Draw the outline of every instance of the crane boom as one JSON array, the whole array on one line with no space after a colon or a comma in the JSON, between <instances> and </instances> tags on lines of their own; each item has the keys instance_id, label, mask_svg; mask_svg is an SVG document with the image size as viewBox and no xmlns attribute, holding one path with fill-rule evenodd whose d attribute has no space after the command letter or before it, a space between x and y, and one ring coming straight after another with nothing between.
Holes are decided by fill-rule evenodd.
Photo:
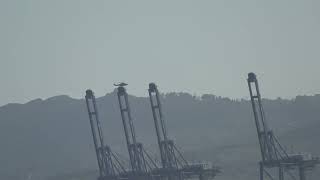
<instances>
[{"instance_id":1,"label":"crane boom","mask_svg":"<svg viewBox=\"0 0 320 180\"><path fill-rule=\"evenodd\" d=\"M255 74L254 73L250 73L249 72L247 82L248 80L248 85L249 89L251 102L253 111L254 118L256 126L260 147L263 162L264 161L276 161L287 158L289 156L288 155L284 149L280 144L269 127L267 123L264 111L261 100L261 96L259 88L258 81Z\"/></svg>"},{"instance_id":2,"label":"crane boom","mask_svg":"<svg viewBox=\"0 0 320 180\"><path fill-rule=\"evenodd\" d=\"M152 83L149 84L149 90L148 88L150 102L154 121L157 137L163 169L164 168L171 168L178 169L180 164L180 166L184 166L188 164L187 162L181 154L182 153L176 153L176 148L173 141L168 139L167 135L167 131L163 115L161 102L160 101L159 91L158 90L156 84ZM177 158L180 157L180 160Z\"/></svg>"},{"instance_id":3,"label":"crane boom","mask_svg":"<svg viewBox=\"0 0 320 180\"><path fill-rule=\"evenodd\" d=\"M118 98L121 116L124 129L125 136L127 145L127 149L128 149L131 167L133 172L137 174L138 173L148 173L148 171L154 167L157 167L155 163L151 158L146 152L143 147L142 143L137 142L136 137L135 130L132 117L129 103L128 99L128 95L125 88L123 86L119 86L117 94Z\"/></svg>"},{"instance_id":4,"label":"crane boom","mask_svg":"<svg viewBox=\"0 0 320 180\"><path fill-rule=\"evenodd\" d=\"M162 105L160 99L160 94L157 87L155 83L150 83L148 91L155 127L158 143L162 165L162 170L169 180L180 180L192 178L201 180L206 179L210 179L214 177L219 171L218 167L209 167L208 163L193 164L189 164L175 145L173 141L168 138L166 125L165 120L163 114Z\"/></svg>"},{"instance_id":5,"label":"crane boom","mask_svg":"<svg viewBox=\"0 0 320 180\"><path fill-rule=\"evenodd\" d=\"M99 176L100 174L99 180L108 180L115 179L123 173L125 172L125 169L113 152L111 150L109 146L104 144L103 133L99 117L96 101L94 94L92 90L88 90L87 89L85 98L89 117L93 140L95 148L97 159L99 170Z\"/></svg>"},{"instance_id":6,"label":"crane boom","mask_svg":"<svg viewBox=\"0 0 320 180\"><path fill-rule=\"evenodd\" d=\"M292 179L297 179L287 170L292 169L298 169L299 173L299 180L306 180L305 171L311 169L316 166L319 162L319 158L310 156L307 159L306 156L302 154L294 154L288 155L287 153L278 140L275 136L273 132L268 125L266 119L262 104L261 96L259 88L258 81L255 74L251 72L248 75L248 79L247 79L254 118L258 137L262 159L259 163L260 169L260 180L264 180L264 172L269 178L274 179L272 177L265 168L279 168L278 174L279 180L284 180L284 173L289 174Z\"/></svg>"}]
</instances>

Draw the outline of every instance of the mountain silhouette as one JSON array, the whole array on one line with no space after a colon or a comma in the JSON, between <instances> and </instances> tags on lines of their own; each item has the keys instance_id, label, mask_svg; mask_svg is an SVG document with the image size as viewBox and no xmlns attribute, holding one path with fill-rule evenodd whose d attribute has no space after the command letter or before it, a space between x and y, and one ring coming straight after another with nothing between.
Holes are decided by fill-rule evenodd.
<instances>
[{"instance_id":1,"label":"mountain silhouette","mask_svg":"<svg viewBox=\"0 0 320 180\"><path fill-rule=\"evenodd\" d=\"M10 104L0 107L0 140L1 144L0 165L0 179L17 180L32 176L32 180L49 179L71 179L75 177L79 179L91 179L96 177L97 166L86 106L84 99L74 99L68 96L63 95L49 98L45 100L36 99L25 104ZM215 178L225 180L231 179L246 180L257 179L258 175L257 163L260 159L258 143L250 102L244 99L235 100L229 98L206 94L200 97L191 95L187 93L169 93L161 95L164 111L164 115L168 129L168 133L189 161L209 161L222 168L222 174ZM288 152L309 152L320 156L319 134L320 120L320 95L312 96L298 96L292 100L278 98L273 100L263 99L268 122L281 142L286 148ZM114 151L118 153L122 161L128 161L128 158L116 93L112 92L96 99L106 142ZM130 103L138 141L143 143L145 147L155 159L159 161L156 139L149 99L145 97L128 96ZM310 180L316 180L319 175L319 170L308 174Z\"/></svg>"}]
</instances>

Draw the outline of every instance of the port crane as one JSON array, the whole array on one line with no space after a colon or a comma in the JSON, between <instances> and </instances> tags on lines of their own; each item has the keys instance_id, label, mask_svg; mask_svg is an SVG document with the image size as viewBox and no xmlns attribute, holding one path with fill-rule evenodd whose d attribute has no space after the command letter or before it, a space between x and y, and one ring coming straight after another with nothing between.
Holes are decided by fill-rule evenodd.
<instances>
[{"instance_id":1,"label":"port crane","mask_svg":"<svg viewBox=\"0 0 320 180\"><path fill-rule=\"evenodd\" d=\"M99 175L98 180L112 180L127 179L126 176L126 171L124 167L120 162L118 158L115 153L112 152L109 146L104 144L103 133L99 117L96 101L94 94L92 90L87 90L85 96L86 102L89 118L92 134L95 149L96 153L99 170Z\"/></svg>"},{"instance_id":2,"label":"port crane","mask_svg":"<svg viewBox=\"0 0 320 180\"><path fill-rule=\"evenodd\" d=\"M159 173L165 178L172 180L179 180L191 178L199 178L200 180L205 179L210 179L214 177L218 171L218 168L208 167L208 164L204 163L198 164L189 164L175 145L173 141L168 138L166 125L164 119L162 109L162 105L160 99L160 95L157 87L155 83L150 83L148 91L153 117L157 138L160 154L162 167Z\"/></svg>"},{"instance_id":3,"label":"port crane","mask_svg":"<svg viewBox=\"0 0 320 180\"><path fill-rule=\"evenodd\" d=\"M299 180L306 180L306 171L311 169L316 166L320 162L318 157L314 157L302 154L288 154L285 149L280 143L269 126L267 122L264 110L262 104L261 96L259 88L258 81L255 74L251 72L248 75L247 81L249 89L250 96L256 128L259 142L262 160L259 162L260 176L260 180L264 180L265 175L271 179L275 179L267 169L278 168L278 180L284 180L286 174L293 180L297 179L289 170L298 169L298 174Z\"/></svg>"},{"instance_id":4,"label":"port crane","mask_svg":"<svg viewBox=\"0 0 320 180\"><path fill-rule=\"evenodd\" d=\"M127 93L125 87L128 84L122 83L117 85L117 93L119 104L122 121L123 124L125 137L130 160L131 168L132 172L131 173L131 177L136 180L140 180L144 179L148 180L153 178L153 176L158 176L152 173L156 169L158 169L158 166L148 153L144 150L142 143L137 142L135 130L132 117Z\"/></svg>"}]
</instances>

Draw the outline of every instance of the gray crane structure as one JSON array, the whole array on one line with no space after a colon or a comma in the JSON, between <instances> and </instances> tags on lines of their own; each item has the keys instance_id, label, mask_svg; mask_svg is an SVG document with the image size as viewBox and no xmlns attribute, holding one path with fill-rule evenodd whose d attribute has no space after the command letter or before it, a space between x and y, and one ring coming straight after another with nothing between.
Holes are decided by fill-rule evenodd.
<instances>
[{"instance_id":1,"label":"gray crane structure","mask_svg":"<svg viewBox=\"0 0 320 180\"><path fill-rule=\"evenodd\" d=\"M122 177L126 177L126 171L124 167L119 160L115 153L112 152L109 146L104 144L103 134L98 112L96 101L94 94L92 90L88 90L87 89L85 98L89 117L93 140L96 153L99 170L99 176L98 180L116 180L121 178Z\"/></svg>"},{"instance_id":2,"label":"gray crane structure","mask_svg":"<svg viewBox=\"0 0 320 180\"><path fill-rule=\"evenodd\" d=\"M117 86L117 94L121 116L127 148L129 154L130 168L125 167L108 145L104 144L102 129L98 113L95 96L92 90L87 90L85 96L89 117L93 140L96 153L99 170L99 175L98 180L188 180L186 179L195 180L193 179L206 180L212 179L221 171L216 167L210 167L209 164L203 163L188 163L176 146L173 141L168 138L162 111L162 107L157 86L153 83L149 83L149 94L152 112L159 146L161 161L161 165L158 165L147 152L143 147L142 143L137 141L135 129L128 99L128 95L125 88L127 84L123 83L114 85Z\"/></svg>"},{"instance_id":3,"label":"gray crane structure","mask_svg":"<svg viewBox=\"0 0 320 180\"><path fill-rule=\"evenodd\" d=\"M126 91L125 87L120 85L117 89L117 93L119 104L122 121L124 130L125 137L130 160L131 170L131 177L138 180L143 179L150 179L154 178L155 174L151 174L154 169L158 169L157 165L153 159L151 157L146 151L143 146L141 142L137 142L134 124L133 123L133 119L131 113L131 111L128 99L128 95Z\"/></svg>"},{"instance_id":4,"label":"gray crane structure","mask_svg":"<svg viewBox=\"0 0 320 180\"><path fill-rule=\"evenodd\" d=\"M319 158L304 154L288 154L283 146L281 145L271 129L268 125L265 114L262 104L261 96L259 88L258 81L254 73L249 73L247 81L249 89L250 96L253 112L260 148L262 160L259 163L260 176L260 180L264 180L265 175L270 179L275 179L284 180L287 176L294 180L298 176L299 180L306 180L306 171L310 170L316 166L319 162ZM272 169L277 169L277 177L274 177L271 172ZM295 173L291 172L295 170Z\"/></svg>"},{"instance_id":5,"label":"gray crane structure","mask_svg":"<svg viewBox=\"0 0 320 180\"><path fill-rule=\"evenodd\" d=\"M182 154L175 145L173 141L168 138L166 125L164 119L162 109L162 105L160 99L160 95L157 87L155 83L150 83L148 88L150 102L154 121L156 133L159 149L162 167L158 172L165 178L170 180L173 179L179 179L177 180L192 178L194 179L199 178L200 180L205 179L210 179L214 177L219 170L216 168L210 167L205 163L191 164L186 161Z\"/></svg>"}]
</instances>

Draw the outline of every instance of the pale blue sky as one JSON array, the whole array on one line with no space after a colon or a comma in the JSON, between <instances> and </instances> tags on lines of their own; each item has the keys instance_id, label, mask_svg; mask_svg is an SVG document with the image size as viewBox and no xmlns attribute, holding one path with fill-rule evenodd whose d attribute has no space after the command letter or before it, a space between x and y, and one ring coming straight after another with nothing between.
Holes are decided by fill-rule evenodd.
<instances>
[{"instance_id":1,"label":"pale blue sky","mask_svg":"<svg viewBox=\"0 0 320 180\"><path fill-rule=\"evenodd\" d=\"M147 86L149 82L156 82L162 92L183 91L199 94L208 93L235 98L249 97L245 79L248 72L253 71L258 74L262 90L263 96L271 98L280 97L290 98L300 94L313 94L320 93L320 78L319 74L320 62L320 0L237 0L163 0L159 1L147 0L118 1L96 0L85 1L77 0L0 0L0 80L1 84L0 105L12 102L23 103L36 98L46 98L61 94L66 94L76 98L83 97L86 88L91 88L99 97L113 90L113 82L124 81L129 83L128 91L132 94L140 96L147 96Z\"/></svg>"}]
</instances>

